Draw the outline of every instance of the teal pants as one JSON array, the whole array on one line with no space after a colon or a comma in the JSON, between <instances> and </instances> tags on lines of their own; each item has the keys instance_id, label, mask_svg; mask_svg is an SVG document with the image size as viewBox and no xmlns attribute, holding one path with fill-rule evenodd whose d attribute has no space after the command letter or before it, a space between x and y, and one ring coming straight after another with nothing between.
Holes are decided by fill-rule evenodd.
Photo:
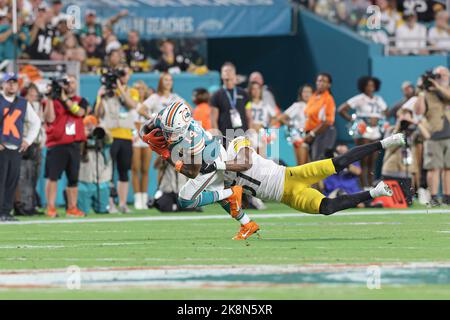
<instances>
[{"instance_id":1,"label":"teal pants","mask_svg":"<svg viewBox=\"0 0 450 320\"><path fill-rule=\"evenodd\" d=\"M109 184L108 182L100 183L100 197L98 202L97 200L98 196L97 189L97 185L94 183L78 182L78 196L77 205L80 210L86 213L90 212L92 207L96 213L108 213L108 209L110 192Z\"/></svg>"}]
</instances>

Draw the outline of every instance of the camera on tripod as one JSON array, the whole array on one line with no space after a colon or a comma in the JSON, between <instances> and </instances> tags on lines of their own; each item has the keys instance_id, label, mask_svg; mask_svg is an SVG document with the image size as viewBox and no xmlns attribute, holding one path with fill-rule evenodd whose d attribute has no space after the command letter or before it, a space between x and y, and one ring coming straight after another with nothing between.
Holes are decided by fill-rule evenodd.
<instances>
[{"instance_id":1,"label":"camera on tripod","mask_svg":"<svg viewBox=\"0 0 450 320\"><path fill-rule=\"evenodd\" d=\"M438 80L441 78L441 75L432 71L433 70L428 70L421 76L422 82L422 88L428 91L433 85L433 83L429 79Z\"/></svg>"},{"instance_id":2,"label":"camera on tripod","mask_svg":"<svg viewBox=\"0 0 450 320\"><path fill-rule=\"evenodd\" d=\"M122 69L105 69L107 70L102 73L101 79L101 84L105 87L106 91L106 95L110 97L114 96L114 91L117 87L117 80L122 77L126 75L126 71Z\"/></svg>"},{"instance_id":3,"label":"camera on tripod","mask_svg":"<svg viewBox=\"0 0 450 320\"><path fill-rule=\"evenodd\" d=\"M52 100L59 99L60 99L62 94L62 90L69 85L69 81L66 76L61 78L51 77L50 80L49 90L48 90L47 94Z\"/></svg>"}]
</instances>

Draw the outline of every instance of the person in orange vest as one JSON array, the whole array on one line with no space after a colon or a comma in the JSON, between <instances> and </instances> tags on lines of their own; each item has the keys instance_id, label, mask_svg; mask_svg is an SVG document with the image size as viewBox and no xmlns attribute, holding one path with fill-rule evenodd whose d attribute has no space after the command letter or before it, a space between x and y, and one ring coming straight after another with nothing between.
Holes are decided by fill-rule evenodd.
<instances>
[{"instance_id":1,"label":"person in orange vest","mask_svg":"<svg viewBox=\"0 0 450 320\"><path fill-rule=\"evenodd\" d=\"M3 91L0 95L0 221L14 221L16 220L11 214L15 197L15 193L20 174L20 167L22 155L38 136L41 124L41 120L34 110L31 104L24 98L18 96L19 91L18 78L16 74L12 73L6 73L3 79ZM24 124L27 123L29 128L25 136L24 132Z\"/></svg>"}]
</instances>

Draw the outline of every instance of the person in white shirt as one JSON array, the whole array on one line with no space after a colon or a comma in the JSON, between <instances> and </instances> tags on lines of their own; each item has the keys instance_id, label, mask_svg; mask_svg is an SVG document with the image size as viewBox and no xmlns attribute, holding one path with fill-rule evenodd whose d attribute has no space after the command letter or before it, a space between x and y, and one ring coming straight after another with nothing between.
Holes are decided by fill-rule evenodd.
<instances>
[{"instance_id":1,"label":"person in white shirt","mask_svg":"<svg viewBox=\"0 0 450 320\"><path fill-rule=\"evenodd\" d=\"M428 40L431 46L435 48L437 52L442 52L444 53L450 51L450 34L449 19L449 15L447 11L442 10L437 12L435 16L435 26L431 28L428 33Z\"/></svg>"},{"instance_id":2,"label":"person in white shirt","mask_svg":"<svg viewBox=\"0 0 450 320\"><path fill-rule=\"evenodd\" d=\"M17 75L13 73L6 73L3 79L3 91L0 95L0 221L12 221L17 220L9 214L13 208L16 188L19 180L22 153L32 144L39 134L41 124L41 120L34 110L32 105L24 98L18 96L19 88ZM25 135L24 128L25 123L27 123L28 129Z\"/></svg>"},{"instance_id":3,"label":"person in white shirt","mask_svg":"<svg viewBox=\"0 0 450 320\"><path fill-rule=\"evenodd\" d=\"M313 87L308 84L301 86L298 90L298 99L287 109L280 115L276 119L276 121L282 124L292 127L300 132L304 131L305 124L306 118L304 111L308 101L313 93ZM308 152L308 144L303 144L300 136L298 140L293 142L296 159L298 165L302 165L308 162L309 155Z\"/></svg>"},{"instance_id":4,"label":"person in white shirt","mask_svg":"<svg viewBox=\"0 0 450 320\"><path fill-rule=\"evenodd\" d=\"M403 14L405 23L398 27L396 31L395 38L395 43L396 51L401 54L406 55L424 55L428 54L427 45L427 30L425 26L417 22L417 15L415 11L408 11Z\"/></svg>"},{"instance_id":5,"label":"person in white shirt","mask_svg":"<svg viewBox=\"0 0 450 320\"><path fill-rule=\"evenodd\" d=\"M149 97L139 106L137 110L139 114L148 119L155 113L159 113L162 109L166 108L172 102L181 98L177 94L173 93L173 78L171 74L165 72L161 74L156 92Z\"/></svg>"},{"instance_id":6,"label":"person in white shirt","mask_svg":"<svg viewBox=\"0 0 450 320\"><path fill-rule=\"evenodd\" d=\"M42 154L42 147L45 146L46 136L44 124L43 106L41 102L42 97L37 86L33 83L30 83L22 89L21 94L33 107L41 121L41 127L38 136L25 152L22 155L20 174L20 178L16 190L14 206L14 216L27 216L41 214L36 208L38 203L36 188L41 170ZM24 123L24 136L26 136L29 129L29 123Z\"/></svg>"},{"instance_id":7,"label":"person in white shirt","mask_svg":"<svg viewBox=\"0 0 450 320\"><path fill-rule=\"evenodd\" d=\"M262 100L272 108L274 113L278 113L278 108L276 104L275 98L273 94L269 89L264 83L264 79L262 74L260 72L256 71L250 74L248 83L255 82L259 83L262 88Z\"/></svg>"},{"instance_id":8,"label":"person in white shirt","mask_svg":"<svg viewBox=\"0 0 450 320\"><path fill-rule=\"evenodd\" d=\"M250 140L253 146L261 156L265 157L266 145L266 141L264 141L265 133L266 135L265 129L268 128L272 120L275 115L275 111L267 102L263 100L263 87L257 82L251 82L249 85L248 90L250 101L246 104L245 109L251 111L252 119L252 125L250 129L252 129L250 136Z\"/></svg>"},{"instance_id":9,"label":"person in white shirt","mask_svg":"<svg viewBox=\"0 0 450 320\"><path fill-rule=\"evenodd\" d=\"M354 135L355 145L360 145L373 142L382 138L381 120L385 120L386 116L387 106L384 99L380 96L374 94L379 91L381 84L380 80L373 77L367 76L358 79L358 89L360 93L341 105L338 110L339 114L345 119L350 122L356 120L348 112L351 108L354 110L358 127L358 132ZM378 153L374 153L370 156L365 158L361 161L361 166L363 170L361 177L361 182L364 188L372 186L374 179L373 174L377 160Z\"/></svg>"},{"instance_id":10,"label":"person in white shirt","mask_svg":"<svg viewBox=\"0 0 450 320\"><path fill-rule=\"evenodd\" d=\"M398 24L401 20L401 17L397 10L391 6L390 2L387 0L376 0L375 5L379 7L380 11L381 27L387 31L389 35L394 35L396 28Z\"/></svg>"}]
</instances>

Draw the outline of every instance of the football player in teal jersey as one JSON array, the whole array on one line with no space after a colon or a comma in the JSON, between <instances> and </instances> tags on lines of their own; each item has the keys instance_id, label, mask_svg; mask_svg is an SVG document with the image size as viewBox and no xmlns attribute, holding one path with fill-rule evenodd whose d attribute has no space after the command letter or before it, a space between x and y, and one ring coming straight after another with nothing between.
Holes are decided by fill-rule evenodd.
<instances>
[{"instance_id":1,"label":"football player in teal jersey","mask_svg":"<svg viewBox=\"0 0 450 320\"><path fill-rule=\"evenodd\" d=\"M224 187L224 171L242 171L248 169L251 164L240 164L236 161L226 162L226 152L221 143L201 127L199 123L193 120L190 107L183 100L177 100L162 110L143 125L140 134L143 140L157 153L165 160L174 166L176 170L189 178L186 184L181 187L178 196L179 205L184 208L193 208L210 204L216 202L220 202L223 208L235 219L241 224L240 230L233 239L238 240L246 239L259 230L259 226L249 218L242 208L242 186L233 186L229 188ZM204 174L205 170L209 172Z\"/></svg>"}]
</instances>

